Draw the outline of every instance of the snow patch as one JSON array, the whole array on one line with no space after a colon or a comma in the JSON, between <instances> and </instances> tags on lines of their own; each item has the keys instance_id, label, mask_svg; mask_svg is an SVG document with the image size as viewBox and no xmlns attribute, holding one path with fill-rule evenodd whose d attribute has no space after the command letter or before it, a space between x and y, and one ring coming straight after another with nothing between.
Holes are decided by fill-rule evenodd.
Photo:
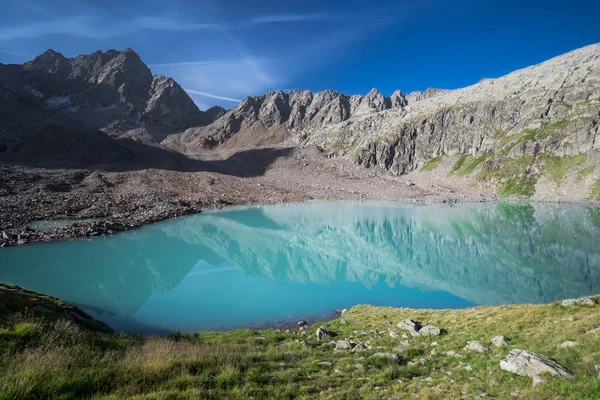
<instances>
[{"instance_id":1,"label":"snow patch","mask_svg":"<svg viewBox=\"0 0 600 400\"><path fill-rule=\"evenodd\" d=\"M31 85L26 85L25 88L27 90L35 97L37 98L41 98L45 96L41 93L41 92Z\"/></svg>"},{"instance_id":2,"label":"snow patch","mask_svg":"<svg viewBox=\"0 0 600 400\"><path fill-rule=\"evenodd\" d=\"M45 101L45 105L49 107L59 107L63 105L67 104L71 101L69 96L53 96Z\"/></svg>"}]
</instances>

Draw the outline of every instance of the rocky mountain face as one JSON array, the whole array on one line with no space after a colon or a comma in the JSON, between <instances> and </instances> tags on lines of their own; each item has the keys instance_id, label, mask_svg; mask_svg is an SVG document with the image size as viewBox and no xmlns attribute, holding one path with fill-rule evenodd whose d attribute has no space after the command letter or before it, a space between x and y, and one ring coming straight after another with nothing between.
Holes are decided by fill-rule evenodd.
<instances>
[{"instance_id":1,"label":"rocky mountain face","mask_svg":"<svg viewBox=\"0 0 600 400\"><path fill-rule=\"evenodd\" d=\"M55 112L45 109L42 104L28 96L19 93L0 83L0 156L9 160L18 162L24 158L29 162L35 162L42 159L52 164L65 166L72 165L84 166L122 161L126 162L130 161L130 152L117 141L99 130L90 128L83 123L72 119L66 118Z\"/></svg>"},{"instance_id":2,"label":"rocky mountain face","mask_svg":"<svg viewBox=\"0 0 600 400\"><path fill-rule=\"evenodd\" d=\"M330 90L314 93L309 91L275 92L270 92L264 95L246 98L236 107L220 116L214 123L203 129L197 130L189 139L200 145L211 148L220 145L240 131L259 125L267 129L283 126L295 133L301 133L341 123L355 117L387 110L396 110L403 109L407 104L407 99L420 99L425 96L433 96L438 92L443 92L435 89L429 89L424 93L416 92L405 96L399 91L394 92L391 97L385 97L374 88L365 96L355 95L349 96Z\"/></svg>"},{"instance_id":3,"label":"rocky mountain face","mask_svg":"<svg viewBox=\"0 0 600 400\"><path fill-rule=\"evenodd\" d=\"M10 90L39 104L42 109L85 123L89 128L102 129L111 133L123 133L133 129L147 133L154 138L160 140L168 134L182 131L189 127L202 125L210 123L224 111L220 107L205 113L200 111L184 90L172 79L159 75L153 76L150 70L130 48L123 51L110 50L106 52L98 51L92 54L68 58L57 52L49 50L33 60L22 65L0 65L0 83Z\"/></svg>"},{"instance_id":4,"label":"rocky mountain face","mask_svg":"<svg viewBox=\"0 0 600 400\"><path fill-rule=\"evenodd\" d=\"M249 97L208 126L194 131L184 139L191 143L212 148L218 146L240 132L259 127L265 130L283 126L296 141L303 144L316 144L329 156L345 156L366 167L378 167L400 176L420 169L434 173L443 179L462 181L493 189L501 196L533 197L537 199L558 200L573 189L582 190L581 199L600 200L600 171L596 171L600 142L596 140L600 128L600 44L588 46L496 79L485 79L474 85L458 90L429 89L424 92L405 95L398 91L387 98L374 89L365 96L349 96L329 90L317 93L306 91L272 92L256 97Z\"/></svg>"}]
</instances>

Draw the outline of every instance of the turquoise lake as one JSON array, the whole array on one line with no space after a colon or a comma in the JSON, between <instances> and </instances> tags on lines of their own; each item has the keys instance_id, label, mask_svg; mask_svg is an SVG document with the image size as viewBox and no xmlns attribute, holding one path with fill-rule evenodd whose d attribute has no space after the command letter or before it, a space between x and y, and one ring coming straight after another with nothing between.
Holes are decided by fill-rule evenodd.
<instances>
[{"instance_id":1,"label":"turquoise lake","mask_svg":"<svg viewBox=\"0 0 600 400\"><path fill-rule=\"evenodd\" d=\"M600 293L600 208L583 205L530 204L423 204L356 202L309 202L304 203L235 208L208 212L166 221L112 236L0 249L0 281L55 296L80 307L117 330L156 333L175 331L185 332L259 326L306 319L310 322L335 317L334 310L364 304L420 308L458 308L515 303L538 303Z\"/></svg>"}]
</instances>

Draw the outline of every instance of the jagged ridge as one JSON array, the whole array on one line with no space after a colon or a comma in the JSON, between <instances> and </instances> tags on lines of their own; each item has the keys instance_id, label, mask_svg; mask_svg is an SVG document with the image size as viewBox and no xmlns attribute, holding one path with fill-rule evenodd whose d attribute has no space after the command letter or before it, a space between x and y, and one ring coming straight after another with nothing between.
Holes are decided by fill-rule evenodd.
<instances>
[{"instance_id":1,"label":"jagged ridge","mask_svg":"<svg viewBox=\"0 0 600 400\"><path fill-rule=\"evenodd\" d=\"M33 60L22 65L0 65L0 81L7 87L23 95L37 100L44 108L81 121L96 129L103 129L113 132L123 132L133 129L143 129L153 137L160 140L168 134L179 132L189 127L209 124L225 110L218 108L206 113L200 111L184 90L172 79L159 75L153 76L150 70L133 50L127 49L123 51L110 50L106 52L98 51L89 55L80 55L74 58L67 58L55 51L49 50Z\"/></svg>"}]
</instances>

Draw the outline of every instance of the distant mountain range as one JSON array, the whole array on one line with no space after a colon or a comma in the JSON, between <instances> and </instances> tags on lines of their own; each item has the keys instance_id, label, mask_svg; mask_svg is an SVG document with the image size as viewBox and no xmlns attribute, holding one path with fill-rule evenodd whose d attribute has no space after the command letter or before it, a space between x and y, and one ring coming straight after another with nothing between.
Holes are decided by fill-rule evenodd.
<instances>
[{"instance_id":1,"label":"distant mountain range","mask_svg":"<svg viewBox=\"0 0 600 400\"><path fill-rule=\"evenodd\" d=\"M435 177L491 188L501 195L558 199L566 192L577 191L579 199L600 199L600 171L596 171L600 141L595 140L600 131L600 44L594 44L496 79L485 79L474 85L458 90L430 89L405 95L398 90L388 98L373 88L366 96L342 94L332 90L315 93L309 91L273 92L245 99L228 112L218 106L202 113L175 80L153 74L133 50L99 52L69 59L51 50L22 65L0 65L0 151L29 152L46 147L45 155L66 151L52 148L53 135L75 140L71 150L84 154L94 146L116 149L109 153L119 160L121 152L111 138L99 136L98 129L114 138L125 137L151 142L192 155L223 146L235 151L259 145L275 145L290 138L299 145L314 144L327 156L343 156L367 167L379 167L398 175L418 171L433 172ZM75 132L86 132L85 140Z\"/></svg>"}]
</instances>

